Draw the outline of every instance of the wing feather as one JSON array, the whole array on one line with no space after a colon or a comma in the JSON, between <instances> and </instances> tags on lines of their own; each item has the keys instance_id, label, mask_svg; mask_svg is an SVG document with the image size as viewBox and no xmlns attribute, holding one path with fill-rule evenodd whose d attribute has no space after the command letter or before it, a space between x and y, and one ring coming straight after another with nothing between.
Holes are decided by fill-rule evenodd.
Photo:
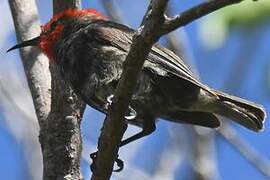
<instances>
[{"instance_id":1,"label":"wing feather","mask_svg":"<svg viewBox=\"0 0 270 180\"><path fill-rule=\"evenodd\" d=\"M147 61L157 64L165 71L178 77L184 79L197 86L205 90L216 97L216 95L210 88L203 84L196 78L192 72L176 54L171 51L156 44L153 47L148 56ZM134 30L126 26L112 22L106 21L106 22L101 20L94 23L90 24L91 28L86 28L89 30L95 31L94 35L99 34L101 35L97 38L101 38L108 43L113 46L119 49L128 53L130 47L132 42L132 39L135 34ZM89 35L93 33L88 32ZM148 66L147 68L152 68Z\"/></svg>"}]
</instances>

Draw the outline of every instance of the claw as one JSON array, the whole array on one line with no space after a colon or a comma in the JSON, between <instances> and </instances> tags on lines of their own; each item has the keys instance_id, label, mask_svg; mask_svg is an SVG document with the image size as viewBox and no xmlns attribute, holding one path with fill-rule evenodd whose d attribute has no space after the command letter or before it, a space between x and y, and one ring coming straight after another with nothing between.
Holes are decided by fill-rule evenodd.
<instances>
[{"instance_id":1,"label":"claw","mask_svg":"<svg viewBox=\"0 0 270 180\"><path fill-rule=\"evenodd\" d=\"M90 154L90 158L92 159L92 164L90 166L91 171L94 172L96 168L96 163L97 151L95 152Z\"/></svg>"},{"instance_id":2,"label":"claw","mask_svg":"<svg viewBox=\"0 0 270 180\"><path fill-rule=\"evenodd\" d=\"M137 115L137 113L130 105L129 107L129 115L127 115L126 114L125 119L130 120L135 119Z\"/></svg>"},{"instance_id":3,"label":"claw","mask_svg":"<svg viewBox=\"0 0 270 180\"><path fill-rule=\"evenodd\" d=\"M94 172L96 169L96 165L97 151L95 152L90 154L90 158L92 159L92 164L90 166L91 171ZM117 157L115 161L118 167L119 168L112 171L117 172L119 172L123 170L124 168L124 162L120 159L118 158L118 154Z\"/></svg>"},{"instance_id":4,"label":"claw","mask_svg":"<svg viewBox=\"0 0 270 180\"><path fill-rule=\"evenodd\" d=\"M97 151L95 152L90 154L90 158L93 160L95 160L97 155Z\"/></svg>"},{"instance_id":5,"label":"claw","mask_svg":"<svg viewBox=\"0 0 270 180\"><path fill-rule=\"evenodd\" d=\"M115 161L117 165L119 168L112 171L115 172L119 172L123 170L124 168L124 162L120 159L118 158L118 154L117 157Z\"/></svg>"},{"instance_id":6,"label":"claw","mask_svg":"<svg viewBox=\"0 0 270 180\"><path fill-rule=\"evenodd\" d=\"M127 120L131 120L136 118L137 114L137 113L130 105L129 108L128 112L129 114L125 116L126 121ZM105 109L108 109L111 104L112 104L112 100L114 96L113 94L109 95L107 98L107 102L105 106Z\"/></svg>"},{"instance_id":7,"label":"claw","mask_svg":"<svg viewBox=\"0 0 270 180\"><path fill-rule=\"evenodd\" d=\"M107 103L105 105L105 109L107 109L107 111L109 107L112 103L112 100L114 96L113 94L112 94L108 96L107 99Z\"/></svg>"},{"instance_id":8,"label":"claw","mask_svg":"<svg viewBox=\"0 0 270 180\"><path fill-rule=\"evenodd\" d=\"M111 95L107 97L108 106L109 105L113 104L112 103L112 100L114 96L112 93Z\"/></svg>"}]
</instances>

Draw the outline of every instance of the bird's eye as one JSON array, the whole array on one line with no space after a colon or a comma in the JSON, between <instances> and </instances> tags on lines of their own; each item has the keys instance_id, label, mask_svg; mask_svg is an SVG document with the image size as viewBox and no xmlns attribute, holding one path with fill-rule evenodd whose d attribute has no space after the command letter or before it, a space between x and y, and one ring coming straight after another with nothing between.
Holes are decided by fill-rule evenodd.
<instances>
[{"instance_id":1,"label":"bird's eye","mask_svg":"<svg viewBox=\"0 0 270 180\"><path fill-rule=\"evenodd\" d=\"M50 29L51 31L55 30L56 27L62 23L60 19L55 21L51 24Z\"/></svg>"}]
</instances>

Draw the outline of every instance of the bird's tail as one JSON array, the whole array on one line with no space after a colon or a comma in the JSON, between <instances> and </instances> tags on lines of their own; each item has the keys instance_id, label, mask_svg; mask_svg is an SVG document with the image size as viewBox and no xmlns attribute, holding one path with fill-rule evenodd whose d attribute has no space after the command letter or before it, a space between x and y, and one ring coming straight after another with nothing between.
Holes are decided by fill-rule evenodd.
<instances>
[{"instance_id":1,"label":"bird's tail","mask_svg":"<svg viewBox=\"0 0 270 180\"><path fill-rule=\"evenodd\" d=\"M219 99L216 103L215 113L216 113L229 118L238 123L246 127L247 128L257 132L263 130L264 126L263 124L265 119L266 115L264 108L260 105L254 103L234 96L232 96L216 90L212 90L218 95Z\"/></svg>"}]
</instances>

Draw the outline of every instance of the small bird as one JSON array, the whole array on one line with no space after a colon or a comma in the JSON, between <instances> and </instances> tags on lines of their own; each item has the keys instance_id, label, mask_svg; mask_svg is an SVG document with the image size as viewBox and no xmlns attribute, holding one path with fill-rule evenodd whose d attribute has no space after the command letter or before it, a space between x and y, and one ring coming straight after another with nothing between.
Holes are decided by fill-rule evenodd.
<instances>
[{"instance_id":1,"label":"small bird","mask_svg":"<svg viewBox=\"0 0 270 180\"><path fill-rule=\"evenodd\" d=\"M156 128L155 124L157 118L179 123L183 123L197 125L212 128L216 128L220 126L220 121L218 115L224 116L249 129L257 132L263 129L263 125L266 114L262 106L248 101L210 88L199 81L179 57L171 51L157 44L155 44L152 48L144 64L133 94L129 110L126 117L128 123L142 127L142 131L135 135L122 141L121 146L147 135L153 132ZM63 78L88 105L106 114L109 102L111 102L113 95L122 73L123 69L123 64L129 51L135 31L127 26L110 21L105 16L93 9L78 10L70 9L62 12L56 15L46 24L42 28L40 36L27 41L22 42L12 47L7 51L28 46L38 46L59 69Z\"/></svg>"}]
</instances>

